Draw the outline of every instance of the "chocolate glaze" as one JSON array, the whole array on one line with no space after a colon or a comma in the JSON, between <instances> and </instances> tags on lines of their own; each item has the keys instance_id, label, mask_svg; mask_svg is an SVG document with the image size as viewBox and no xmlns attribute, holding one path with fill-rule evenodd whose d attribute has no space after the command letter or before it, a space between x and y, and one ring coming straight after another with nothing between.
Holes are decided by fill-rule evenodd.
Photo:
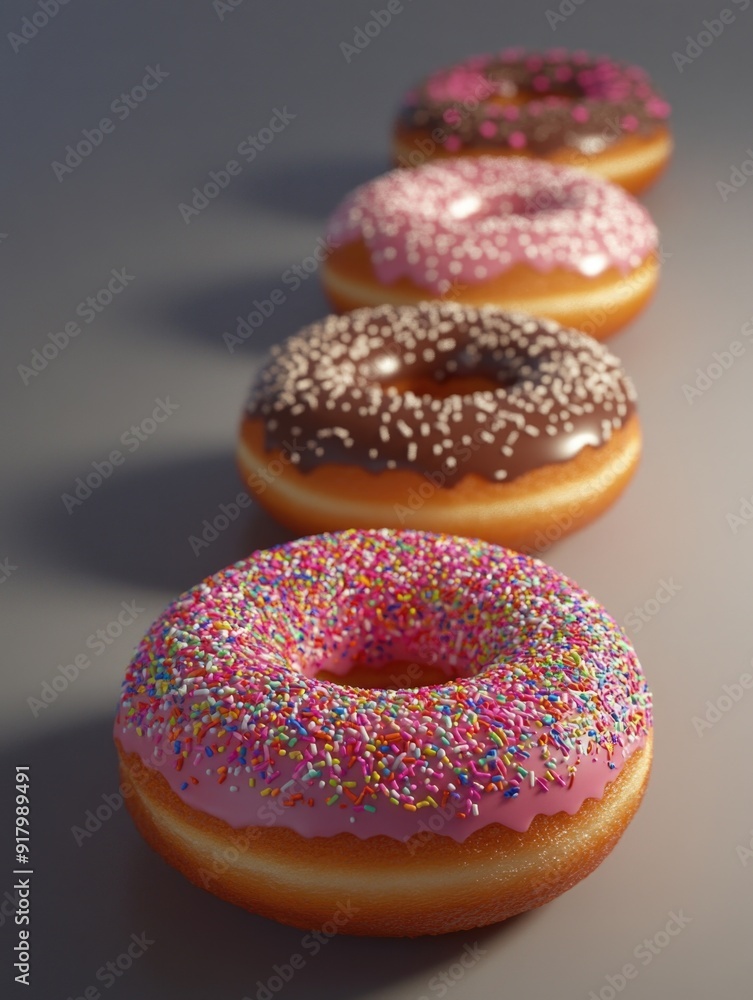
<instances>
[{"instance_id":1,"label":"chocolate glaze","mask_svg":"<svg viewBox=\"0 0 753 1000\"><path fill-rule=\"evenodd\" d=\"M389 469L409 469L420 474L441 472L443 486L474 472L493 482L509 481L540 466L570 460L588 445L601 446L634 412L635 392L619 361L601 344L579 332L563 328L553 321L506 313L492 307L472 308L453 303L432 301L413 306L381 306L329 317L306 328L273 351L273 359L261 373L247 404L247 417L264 421L266 450L285 449L301 472L329 464L359 465L376 473ZM498 389L436 396L425 393L426 381L477 377L498 381ZM419 379L419 393L409 386Z\"/></svg>"},{"instance_id":2,"label":"chocolate glaze","mask_svg":"<svg viewBox=\"0 0 753 1000\"><path fill-rule=\"evenodd\" d=\"M514 50L495 56L477 57L432 75L406 96L398 117L398 127L404 129L443 130L448 150L469 149L490 151L503 146L544 156L563 146L579 150L586 156L595 155L628 133L650 135L665 125L671 108L656 92L643 69L580 53L568 54L560 50L544 54L527 54Z\"/></svg>"}]
</instances>

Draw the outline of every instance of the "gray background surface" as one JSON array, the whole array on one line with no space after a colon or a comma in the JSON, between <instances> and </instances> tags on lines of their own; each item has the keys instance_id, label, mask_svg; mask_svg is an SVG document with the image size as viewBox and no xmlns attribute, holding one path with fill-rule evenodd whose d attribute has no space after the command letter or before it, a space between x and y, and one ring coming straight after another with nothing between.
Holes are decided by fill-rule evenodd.
<instances>
[{"instance_id":1,"label":"gray background surface","mask_svg":"<svg viewBox=\"0 0 753 1000\"><path fill-rule=\"evenodd\" d=\"M748 714L753 692L728 703L724 690L751 669L752 524L727 522L753 490L751 455L753 340L741 331L752 315L753 181L722 198L718 189L753 144L751 117L753 10L728 0L736 19L680 73L673 59L723 4L586 0L553 30L545 16L556 0L495 3L414 0L350 63L339 47L370 19L371 2L265 3L246 0L220 20L210 1L174 4L69 2L16 54L7 38L38 6L25 0L2 8L1 29L3 172L0 207L5 452L0 557L16 567L0 586L4 626L0 827L10 835L12 766L31 765L33 809L32 988L15 986L11 966L15 929L8 918L13 862L9 840L0 848L0 994L75 998L94 985L104 997L249 998L301 945L301 933L246 914L189 885L143 845L122 808L78 846L71 831L118 786L110 729L122 671L144 629L170 599L203 575L287 535L258 510L249 512L196 557L187 540L240 491L232 461L238 417L249 381L269 345L326 311L315 274L232 356L221 335L314 249L326 215L346 189L386 168L388 127L399 95L417 76L468 54L510 44L580 47L643 63L673 103L677 150L670 172L644 199L660 225L666 262L658 296L646 312L611 343L636 380L645 434L644 462L625 496L601 521L551 549L546 558L594 593L629 628L656 696L656 763L646 802L615 853L586 881L544 909L484 931L410 942L335 938L278 995L288 998L564 998L750 996L753 865L744 851L753 836ZM189 226L179 214L179 203L285 106L296 118ZM61 183L51 165L156 63L170 75ZM165 396L178 410L70 515L60 497L71 487ZM26 386L17 369L76 313L76 306L124 266L136 279ZM92 664L35 718L27 701L82 652ZM682 389L736 339L745 350L691 405ZM143 931L155 944L108 988L96 973ZM124 600L145 609L99 656L86 640L116 618ZM484 954L456 981L453 965L474 942ZM695 722L720 698L722 709L699 735ZM691 918L675 937L663 931L673 912ZM639 970L624 986L617 975L627 962ZM664 605L655 597L665 581L675 593ZM449 970L450 986L432 978Z\"/></svg>"}]
</instances>

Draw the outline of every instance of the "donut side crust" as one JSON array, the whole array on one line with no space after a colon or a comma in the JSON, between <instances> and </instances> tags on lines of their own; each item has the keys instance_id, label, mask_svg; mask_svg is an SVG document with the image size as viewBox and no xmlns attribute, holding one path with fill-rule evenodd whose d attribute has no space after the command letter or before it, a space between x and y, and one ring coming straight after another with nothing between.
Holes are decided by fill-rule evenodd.
<instances>
[{"instance_id":1,"label":"donut side crust","mask_svg":"<svg viewBox=\"0 0 753 1000\"><path fill-rule=\"evenodd\" d=\"M338 915L341 932L355 935L406 936L432 935L489 925L547 903L592 872L614 847L641 803L649 775L652 757L652 733L644 744L632 753L600 799L587 799L575 814L537 815L525 834L494 823L475 831L462 843L426 828L403 842L383 835L362 839L346 831L331 837L306 838L290 829L275 825L236 828L185 803L157 769L147 767L136 753L126 754L116 738L122 779L129 792L125 799L137 827L150 846L195 884L242 908L306 930L321 927Z\"/></svg>"},{"instance_id":2,"label":"donut side crust","mask_svg":"<svg viewBox=\"0 0 753 1000\"><path fill-rule=\"evenodd\" d=\"M633 195L641 193L654 183L664 171L672 155L673 141L670 129L661 125L649 136L625 134L598 153L587 155L575 148L562 146L543 158L555 163L587 170L621 186ZM397 127L393 136L393 157L395 166L420 165L431 160L440 160L460 155L456 152L449 153L432 139L431 130ZM495 155L528 155L525 150L516 150L479 145L475 148L463 150L462 156Z\"/></svg>"},{"instance_id":3,"label":"donut side crust","mask_svg":"<svg viewBox=\"0 0 753 1000\"><path fill-rule=\"evenodd\" d=\"M356 465L327 465L301 473L280 449L265 450L262 419L244 418L237 458L241 479L267 510L284 525L303 534L351 528L385 527L410 528L476 537L522 551L542 552L553 542L591 522L618 498L634 474L641 454L641 433L636 412L600 447L587 446L569 461L543 466L506 483L493 482L470 473L451 486L439 488L419 472L401 468L375 473Z\"/></svg>"},{"instance_id":4,"label":"donut side crust","mask_svg":"<svg viewBox=\"0 0 753 1000\"><path fill-rule=\"evenodd\" d=\"M649 255L633 270L624 275L613 266L594 278L561 268L543 272L524 264L516 264L493 279L478 283L457 285L441 298L472 306L491 305L507 310L552 319L565 326L582 330L601 342L622 327L648 303L658 283L659 265L656 255ZM369 252L363 240L334 249L323 266L322 279L326 295L336 312L344 312L367 306L376 306L386 302L396 305L414 305L434 296L409 278L403 277L388 285L381 284L374 273Z\"/></svg>"}]
</instances>

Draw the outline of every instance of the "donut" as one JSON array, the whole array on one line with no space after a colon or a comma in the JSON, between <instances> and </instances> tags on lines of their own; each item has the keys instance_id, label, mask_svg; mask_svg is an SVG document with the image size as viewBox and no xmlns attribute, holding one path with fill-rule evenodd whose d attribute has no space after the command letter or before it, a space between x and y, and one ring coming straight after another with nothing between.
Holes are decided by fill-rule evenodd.
<instances>
[{"instance_id":1,"label":"donut","mask_svg":"<svg viewBox=\"0 0 753 1000\"><path fill-rule=\"evenodd\" d=\"M416 166L436 158L452 156L523 155L587 169L635 193L644 190L660 175L670 158L673 143L667 120L671 111L642 68L579 52L569 53L560 49L541 54L511 48L498 55L477 56L431 75L404 97L394 126L393 149L396 165Z\"/></svg>"},{"instance_id":2,"label":"donut","mask_svg":"<svg viewBox=\"0 0 753 1000\"><path fill-rule=\"evenodd\" d=\"M488 156L439 161L411 170L397 169L365 184L349 194L331 216L326 234L327 254L321 270L326 294L337 311L383 303L412 304L431 297L476 305L489 304L551 318L602 339L624 325L648 300L658 279L657 230L646 210L622 189L584 171L524 158Z\"/></svg>"},{"instance_id":3,"label":"donut","mask_svg":"<svg viewBox=\"0 0 753 1000\"><path fill-rule=\"evenodd\" d=\"M324 318L277 347L251 390L241 424L237 459L243 481L278 521L301 534L355 527L405 527L474 537L539 554L553 542L589 522L613 502L631 479L640 455L641 437L634 388L617 359L596 340L547 320L434 300L414 306L382 306Z\"/></svg>"},{"instance_id":4,"label":"donut","mask_svg":"<svg viewBox=\"0 0 753 1000\"><path fill-rule=\"evenodd\" d=\"M126 672L114 730L128 807L146 841L194 883L250 911L306 929L336 923L342 933L415 937L483 926L542 905L590 873L613 848L640 803L649 774L652 752L651 699L637 658L619 628L595 600L543 562L482 542L416 532L380 530L308 537L259 553L206 579L176 600L152 626ZM440 681L419 687L390 687L390 669L409 660L438 670ZM383 674L382 686L363 687L356 680L361 666Z\"/></svg>"}]
</instances>

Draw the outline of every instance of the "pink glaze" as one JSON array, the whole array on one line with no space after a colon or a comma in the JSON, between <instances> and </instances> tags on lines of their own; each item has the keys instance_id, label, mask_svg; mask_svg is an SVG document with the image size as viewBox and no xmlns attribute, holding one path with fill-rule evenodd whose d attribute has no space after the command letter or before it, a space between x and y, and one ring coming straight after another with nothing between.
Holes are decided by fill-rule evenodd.
<instances>
[{"instance_id":1,"label":"pink glaze","mask_svg":"<svg viewBox=\"0 0 753 1000\"><path fill-rule=\"evenodd\" d=\"M361 186L346 197L329 220L326 239L335 247L364 240L378 281L388 286L404 276L436 295L446 295L456 285L488 282L520 263L545 273L558 267L594 278L611 267L625 275L639 266L658 248L658 232L647 211L622 188L578 170L528 158L487 156L432 162L412 170L397 169ZM525 134L514 133L516 146L525 144Z\"/></svg>"},{"instance_id":2,"label":"pink glaze","mask_svg":"<svg viewBox=\"0 0 753 1000\"><path fill-rule=\"evenodd\" d=\"M364 812L357 816L344 816L339 810L327 808L321 798L314 808L286 808L279 798L261 797L263 786L234 793L229 793L230 781L222 784L206 780L210 772L202 753L198 751L178 772L150 738L137 735L134 729L116 727L116 733L125 751L138 754L145 763L158 769L175 793L194 808L224 820L234 828L277 825L294 830L305 837L329 836L348 831L362 839L382 834L401 841L423 831L432 831L462 842L474 831L495 822L519 832L526 832L536 815L575 814L587 798L601 799L607 784L620 774L624 762L634 750L645 745L645 736L637 738L627 748L620 748L612 758L616 768L610 771L606 758L597 756L581 758L577 780L571 788L552 783L543 795L537 787L533 794L525 793L510 801L497 794L485 807L483 814L456 819L454 805L412 813L398 807L385 806L373 814ZM295 790L309 796L313 791L308 783L294 781L294 766L279 761L279 783L293 781ZM181 785L195 776L200 785L182 792Z\"/></svg>"},{"instance_id":3,"label":"pink glaze","mask_svg":"<svg viewBox=\"0 0 753 1000\"><path fill-rule=\"evenodd\" d=\"M414 532L381 530L317 536L259 553L203 582L173 603L147 634L127 672L114 732L124 749L159 771L181 800L236 827L281 825L308 837L350 832L363 839L381 833L400 840L429 829L462 842L475 830L494 822L524 833L536 815L575 814L587 798L599 799L634 750L644 745L651 726L651 700L638 661L615 623L594 600L544 563L482 542ZM445 684L393 691L354 688L315 678L321 668L345 676L353 661L374 664L407 658L443 666L449 677Z\"/></svg>"}]
</instances>

